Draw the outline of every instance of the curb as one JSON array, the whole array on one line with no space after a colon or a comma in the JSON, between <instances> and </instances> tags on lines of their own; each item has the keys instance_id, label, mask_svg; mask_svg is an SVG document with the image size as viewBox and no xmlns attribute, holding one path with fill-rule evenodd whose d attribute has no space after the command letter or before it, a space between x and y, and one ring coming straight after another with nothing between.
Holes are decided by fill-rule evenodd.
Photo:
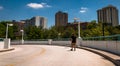
<instances>
[{"instance_id":1,"label":"curb","mask_svg":"<svg viewBox=\"0 0 120 66\"><path fill-rule=\"evenodd\" d=\"M9 48L11 49L6 49L0 50L0 52L3 52L15 50L15 48Z\"/></svg>"},{"instance_id":2,"label":"curb","mask_svg":"<svg viewBox=\"0 0 120 66\"><path fill-rule=\"evenodd\" d=\"M105 58L106 59L107 59L113 63L117 66L120 66L120 62L104 54L100 52L90 49L83 47L78 47L78 48L90 51L91 52L95 53Z\"/></svg>"}]
</instances>

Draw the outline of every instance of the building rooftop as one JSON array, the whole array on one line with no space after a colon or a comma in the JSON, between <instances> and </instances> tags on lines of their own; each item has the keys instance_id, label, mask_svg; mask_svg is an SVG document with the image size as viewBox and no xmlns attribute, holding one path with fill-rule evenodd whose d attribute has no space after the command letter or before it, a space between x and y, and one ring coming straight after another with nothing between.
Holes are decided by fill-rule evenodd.
<instances>
[{"instance_id":1,"label":"building rooftop","mask_svg":"<svg viewBox=\"0 0 120 66\"><path fill-rule=\"evenodd\" d=\"M101 9L110 8L116 8L116 7L110 4L110 5L107 6Z\"/></svg>"}]
</instances>

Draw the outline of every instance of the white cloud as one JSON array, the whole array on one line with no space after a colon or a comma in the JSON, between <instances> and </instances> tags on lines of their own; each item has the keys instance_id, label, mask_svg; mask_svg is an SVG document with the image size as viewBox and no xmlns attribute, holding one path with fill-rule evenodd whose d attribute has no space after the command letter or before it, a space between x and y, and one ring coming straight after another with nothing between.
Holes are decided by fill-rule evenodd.
<instances>
[{"instance_id":1,"label":"white cloud","mask_svg":"<svg viewBox=\"0 0 120 66\"><path fill-rule=\"evenodd\" d=\"M2 8L4 7L0 6L0 10L4 9Z\"/></svg>"},{"instance_id":2,"label":"white cloud","mask_svg":"<svg viewBox=\"0 0 120 66\"><path fill-rule=\"evenodd\" d=\"M80 13L85 13L87 11L85 10L80 10Z\"/></svg>"},{"instance_id":3,"label":"white cloud","mask_svg":"<svg viewBox=\"0 0 120 66\"><path fill-rule=\"evenodd\" d=\"M85 7L81 7L79 12L82 13L83 13L87 12L88 8Z\"/></svg>"},{"instance_id":4,"label":"white cloud","mask_svg":"<svg viewBox=\"0 0 120 66\"><path fill-rule=\"evenodd\" d=\"M45 7L52 7L46 3L40 3Z\"/></svg>"},{"instance_id":5,"label":"white cloud","mask_svg":"<svg viewBox=\"0 0 120 66\"><path fill-rule=\"evenodd\" d=\"M89 8L83 7L81 7L81 9L86 10Z\"/></svg>"},{"instance_id":6,"label":"white cloud","mask_svg":"<svg viewBox=\"0 0 120 66\"><path fill-rule=\"evenodd\" d=\"M52 7L49 5L46 4L48 3L30 3L28 4L27 5L27 6L33 8L34 9L38 9L48 7Z\"/></svg>"}]
</instances>

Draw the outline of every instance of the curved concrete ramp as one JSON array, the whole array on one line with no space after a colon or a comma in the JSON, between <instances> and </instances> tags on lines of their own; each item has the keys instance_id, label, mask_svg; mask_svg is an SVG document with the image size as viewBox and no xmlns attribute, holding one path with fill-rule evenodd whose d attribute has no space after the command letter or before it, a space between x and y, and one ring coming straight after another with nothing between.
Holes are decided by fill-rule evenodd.
<instances>
[{"instance_id":1,"label":"curved concrete ramp","mask_svg":"<svg viewBox=\"0 0 120 66\"><path fill-rule=\"evenodd\" d=\"M78 49L75 51L70 51L70 47L53 46L47 45L17 45L15 46L14 44L13 48L14 46L16 50L8 52L2 53L0 53L0 66L115 66L114 64L102 57L98 55L88 51L82 49Z\"/></svg>"}]
</instances>

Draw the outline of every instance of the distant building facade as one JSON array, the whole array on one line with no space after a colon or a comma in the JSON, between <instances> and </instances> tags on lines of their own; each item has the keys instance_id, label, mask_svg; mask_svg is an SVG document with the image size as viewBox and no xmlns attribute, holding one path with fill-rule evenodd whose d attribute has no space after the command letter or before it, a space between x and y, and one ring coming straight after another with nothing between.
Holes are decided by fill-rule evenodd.
<instances>
[{"instance_id":1,"label":"distant building facade","mask_svg":"<svg viewBox=\"0 0 120 66\"><path fill-rule=\"evenodd\" d=\"M58 11L55 15L55 26L58 26L56 27L61 26L66 26L68 22L68 14L64 12L60 11Z\"/></svg>"},{"instance_id":2,"label":"distant building facade","mask_svg":"<svg viewBox=\"0 0 120 66\"><path fill-rule=\"evenodd\" d=\"M17 32L16 30L14 35L17 36L21 36L21 32L19 31L24 30L24 22L22 21L17 21L13 20L12 22L14 25L14 26L18 27L16 28Z\"/></svg>"},{"instance_id":3,"label":"distant building facade","mask_svg":"<svg viewBox=\"0 0 120 66\"><path fill-rule=\"evenodd\" d=\"M47 19L43 17L39 16L36 16L30 19L25 20L25 25L26 27L30 26L34 26L41 27L44 29L47 28Z\"/></svg>"},{"instance_id":4,"label":"distant building facade","mask_svg":"<svg viewBox=\"0 0 120 66\"><path fill-rule=\"evenodd\" d=\"M40 26L45 29L46 27L47 29L47 19L43 17L41 17L40 22Z\"/></svg>"},{"instance_id":5,"label":"distant building facade","mask_svg":"<svg viewBox=\"0 0 120 66\"><path fill-rule=\"evenodd\" d=\"M67 27L71 27L77 30L78 28L78 22L74 22L70 23L70 21L67 25ZM80 27L82 30L86 30L87 28L87 24L88 26L89 22L80 22Z\"/></svg>"},{"instance_id":6,"label":"distant building facade","mask_svg":"<svg viewBox=\"0 0 120 66\"><path fill-rule=\"evenodd\" d=\"M119 24L118 10L117 8L111 5L108 6L101 9L97 10L98 22L101 22L111 26L118 26Z\"/></svg>"}]
</instances>

